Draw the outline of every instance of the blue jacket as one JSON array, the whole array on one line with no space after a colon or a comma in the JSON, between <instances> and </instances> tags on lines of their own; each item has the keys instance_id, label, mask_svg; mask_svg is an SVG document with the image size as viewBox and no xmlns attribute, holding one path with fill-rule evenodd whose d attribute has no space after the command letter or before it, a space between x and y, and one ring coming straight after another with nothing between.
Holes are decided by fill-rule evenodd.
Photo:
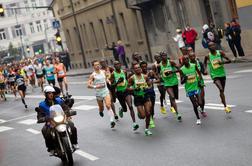
<instances>
[{"instance_id":1,"label":"blue jacket","mask_svg":"<svg viewBox=\"0 0 252 166\"><path fill-rule=\"evenodd\" d=\"M47 118L48 117L50 116L50 105L47 104L49 103L45 100L41 102L40 101L39 107L43 112ZM54 103L55 104L59 104L60 106L63 102L64 101L60 98L55 98Z\"/></svg>"}]
</instances>

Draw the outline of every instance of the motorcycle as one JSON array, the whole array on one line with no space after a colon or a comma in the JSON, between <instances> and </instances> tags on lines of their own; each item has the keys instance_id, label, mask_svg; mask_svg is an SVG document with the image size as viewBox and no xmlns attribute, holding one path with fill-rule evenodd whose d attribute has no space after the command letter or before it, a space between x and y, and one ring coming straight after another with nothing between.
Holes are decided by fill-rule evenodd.
<instances>
[{"instance_id":1,"label":"motorcycle","mask_svg":"<svg viewBox=\"0 0 252 166\"><path fill-rule=\"evenodd\" d=\"M60 105L54 105L50 107L50 117L48 118L42 118L38 120L38 123L42 123L49 122L51 128L52 128L51 132L51 136L52 136L55 143L55 145L54 154L51 156L59 157L62 161L64 165L72 166L74 162L72 153L76 150L73 146L70 139L72 132L71 134L71 129L69 125L68 126L68 121L69 117L76 115L76 111L70 111L68 115L67 116ZM38 111L38 110L39 109L35 110Z\"/></svg>"}]
</instances>

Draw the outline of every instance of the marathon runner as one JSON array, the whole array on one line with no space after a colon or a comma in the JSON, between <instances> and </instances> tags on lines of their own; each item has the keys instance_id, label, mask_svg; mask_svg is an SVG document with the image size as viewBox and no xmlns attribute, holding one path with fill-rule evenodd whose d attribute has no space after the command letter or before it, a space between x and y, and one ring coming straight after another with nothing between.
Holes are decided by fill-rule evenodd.
<instances>
[{"instance_id":1,"label":"marathon runner","mask_svg":"<svg viewBox=\"0 0 252 166\"><path fill-rule=\"evenodd\" d=\"M231 63L231 60L227 57L223 51L217 50L216 51L216 47L215 43L211 42L208 45L208 46L210 53L206 56L205 57L204 64L205 66L205 70L207 70L207 64L209 67L210 75L215 84L219 90L220 94L221 101L223 104L225 108L226 109L224 109L227 114L230 113L231 113L231 108L227 106L224 92L225 90L226 78L226 74L224 66L224 64L229 63ZM226 61L222 60L224 59L228 60ZM207 73L207 71L204 72Z\"/></svg>"},{"instance_id":2,"label":"marathon runner","mask_svg":"<svg viewBox=\"0 0 252 166\"><path fill-rule=\"evenodd\" d=\"M21 98L22 102L27 110L28 107L25 101L26 89L26 87L24 77L19 73L21 73L19 69L16 69L16 79L15 79L17 86L18 91Z\"/></svg>"},{"instance_id":3,"label":"marathon runner","mask_svg":"<svg viewBox=\"0 0 252 166\"><path fill-rule=\"evenodd\" d=\"M57 57L55 58L55 62L54 69L55 67L55 72L57 75L57 80L61 89L63 95L64 97L63 84L64 84L66 92L67 97L68 95L68 86L66 76L66 69L63 63L61 63L59 57Z\"/></svg>"},{"instance_id":4,"label":"marathon runner","mask_svg":"<svg viewBox=\"0 0 252 166\"><path fill-rule=\"evenodd\" d=\"M108 111L108 115L110 116L110 122L111 128L114 128L116 124L115 123L114 118L114 114L111 107L111 100L109 91L106 84L107 80L106 76L104 71L99 68L101 68L100 65L99 61L96 60L92 62L92 63L94 71L93 72L90 76L88 80L88 88L95 89L97 102L99 109L99 114L102 118L104 115L103 110L104 112L104 106L103 102L105 102L105 105Z\"/></svg>"},{"instance_id":5,"label":"marathon runner","mask_svg":"<svg viewBox=\"0 0 252 166\"><path fill-rule=\"evenodd\" d=\"M45 87L43 87L44 81L44 75L43 68L43 64L38 62L38 60L35 60L34 63L34 65L36 76L38 82L38 86L41 87L41 92L44 92L43 88Z\"/></svg>"},{"instance_id":6,"label":"marathon runner","mask_svg":"<svg viewBox=\"0 0 252 166\"><path fill-rule=\"evenodd\" d=\"M48 84L54 87L55 86L55 82L54 69L55 71L53 64L51 64L49 59L46 60L46 65L44 67L44 71Z\"/></svg>"}]
</instances>

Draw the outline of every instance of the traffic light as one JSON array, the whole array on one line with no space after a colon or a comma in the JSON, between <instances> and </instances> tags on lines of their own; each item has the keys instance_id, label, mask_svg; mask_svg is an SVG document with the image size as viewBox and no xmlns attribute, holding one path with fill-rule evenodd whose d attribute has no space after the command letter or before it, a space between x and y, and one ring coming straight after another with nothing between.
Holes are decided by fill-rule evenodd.
<instances>
[{"instance_id":1,"label":"traffic light","mask_svg":"<svg viewBox=\"0 0 252 166\"><path fill-rule=\"evenodd\" d=\"M2 4L0 4L0 16L3 17L4 17L4 9Z\"/></svg>"},{"instance_id":2,"label":"traffic light","mask_svg":"<svg viewBox=\"0 0 252 166\"><path fill-rule=\"evenodd\" d=\"M28 45L26 48L27 53L30 53L30 49Z\"/></svg>"},{"instance_id":3,"label":"traffic light","mask_svg":"<svg viewBox=\"0 0 252 166\"><path fill-rule=\"evenodd\" d=\"M59 32L58 31L55 35L56 39L56 43L61 46L62 44L62 40Z\"/></svg>"}]
</instances>

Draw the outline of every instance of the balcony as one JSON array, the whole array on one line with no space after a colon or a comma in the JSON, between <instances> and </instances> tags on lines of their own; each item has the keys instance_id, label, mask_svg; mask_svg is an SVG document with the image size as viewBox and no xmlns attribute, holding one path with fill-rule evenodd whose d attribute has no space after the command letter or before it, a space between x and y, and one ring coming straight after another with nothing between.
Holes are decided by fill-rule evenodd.
<instances>
[{"instance_id":1,"label":"balcony","mask_svg":"<svg viewBox=\"0 0 252 166\"><path fill-rule=\"evenodd\" d=\"M147 2L155 1L153 0L127 0L129 5L132 6L137 5L141 5Z\"/></svg>"}]
</instances>

